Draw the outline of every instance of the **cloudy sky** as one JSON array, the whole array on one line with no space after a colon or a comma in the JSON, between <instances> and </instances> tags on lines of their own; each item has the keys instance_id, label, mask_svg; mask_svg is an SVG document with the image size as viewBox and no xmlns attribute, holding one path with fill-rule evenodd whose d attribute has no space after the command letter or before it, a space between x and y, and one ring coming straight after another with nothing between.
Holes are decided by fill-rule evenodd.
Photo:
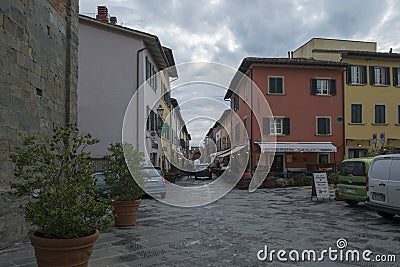
<instances>
[{"instance_id":1,"label":"cloudy sky","mask_svg":"<svg viewBox=\"0 0 400 267\"><path fill-rule=\"evenodd\" d=\"M294 50L312 38L316 37L370 41L378 41L378 51L387 51L392 47L394 52L400 52L400 1L394 0L305 0L301 1L291 0L247 0L198 0L194 1L176 0L80 0L80 13L95 13L97 5L106 5L111 16L116 16L119 24L157 35L163 45L172 48L177 64L194 61L209 61L221 63L237 68L243 58L248 56L269 57L286 57L289 50ZM198 129L194 129L193 125L189 129L193 135L200 136ZM222 96L223 93L214 92L215 96ZM183 101L176 95L178 101Z\"/></svg>"}]
</instances>

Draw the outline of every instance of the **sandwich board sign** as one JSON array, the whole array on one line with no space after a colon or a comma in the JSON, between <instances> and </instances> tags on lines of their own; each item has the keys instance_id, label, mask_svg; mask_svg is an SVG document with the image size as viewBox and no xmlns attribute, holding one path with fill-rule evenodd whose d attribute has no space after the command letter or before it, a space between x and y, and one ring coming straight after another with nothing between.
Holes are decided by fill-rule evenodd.
<instances>
[{"instance_id":1,"label":"sandwich board sign","mask_svg":"<svg viewBox=\"0 0 400 267\"><path fill-rule=\"evenodd\" d=\"M328 181L326 172L321 172L319 173L313 173L313 179L312 192L311 201L316 196L317 200L322 199L330 199L330 195Z\"/></svg>"}]
</instances>

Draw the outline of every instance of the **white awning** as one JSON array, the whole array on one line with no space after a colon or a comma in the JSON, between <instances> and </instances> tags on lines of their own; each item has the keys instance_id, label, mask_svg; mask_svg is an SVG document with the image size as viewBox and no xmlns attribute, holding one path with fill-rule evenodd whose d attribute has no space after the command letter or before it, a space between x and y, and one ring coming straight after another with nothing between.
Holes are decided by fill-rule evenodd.
<instances>
[{"instance_id":1,"label":"white awning","mask_svg":"<svg viewBox=\"0 0 400 267\"><path fill-rule=\"evenodd\" d=\"M245 147L247 146L245 145L242 145L238 146L232 149L232 150L222 154L217 157L223 157L234 154L235 153L239 151Z\"/></svg>"},{"instance_id":2,"label":"white awning","mask_svg":"<svg viewBox=\"0 0 400 267\"><path fill-rule=\"evenodd\" d=\"M230 151L232 149L230 148L222 151L218 151L214 153L211 153L210 156L213 157L217 157L222 154L226 154L225 153Z\"/></svg>"},{"instance_id":3,"label":"white awning","mask_svg":"<svg viewBox=\"0 0 400 267\"><path fill-rule=\"evenodd\" d=\"M264 143L257 143L260 147L262 152L337 152L337 148L330 142L275 142L277 143L271 142Z\"/></svg>"}]
</instances>

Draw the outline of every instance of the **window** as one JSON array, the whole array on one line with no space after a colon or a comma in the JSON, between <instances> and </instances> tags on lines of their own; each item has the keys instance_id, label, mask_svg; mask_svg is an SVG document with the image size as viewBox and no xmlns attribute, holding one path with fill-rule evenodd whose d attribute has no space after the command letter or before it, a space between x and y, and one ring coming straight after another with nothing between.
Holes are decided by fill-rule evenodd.
<instances>
[{"instance_id":1,"label":"window","mask_svg":"<svg viewBox=\"0 0 400 267\"><path fill-rule=\"evenodd\" d=\"M158 166L157 163L157 153L150 153L150 159L153 166Z\"/></svg>"},{"instance_id":2,"label":"window","mask_svg":"<svg viewBox=\"0 0 400 267\"><path fill-rule=\"evenodd\" d=\"M283 94L284 92L283 77L268 77L268 93L271 94Z\"/></svg>"},{"instance_id":3,"label":"window","mask_svg":"<svg viewBox=\"0 0 400 267\"><path fill-rule=\"evenodd\" d=\"M289 135L290 133L290 118L274 118L270 117L268 118L263 118L263 134L266 135L280 135L284 134L285 135Z\"/></svg>"},{"instance_id":4,"label":"window","mask_svg":"<svg viewBox=\"0 0 400 267\"><path fill-rule=\"evenodd\" d=\"M386 123L385 112L386 106L384 105L375 105L375 123L378 124L384 124Z\"/></svg>"},{"instance_id":5,"label":"window","mask_svg":"<svg viewBox=\"0 0 400 267\"><path fill-rule=\"evenodd\" d=\"M244 137L245 137L249 136L247 134L247 118L246 116L243 120L244 130Z\"/></svg>"},{"instance_id":6,"label":"window","mask_svg":"<svg viewBox=\"0 0 400 267\"><path fill-rule=\"evenodd\" d=\"M387 67L374 66L370 66L370 84L373 85L389 85L390 83L390 69Z\"/></svg>"},{"instance_id":7,"label":"window","mask_svg":"<svg viewBox=\"0 0 400 267\"><path fill-rule=\"evenodd\" d=\"M247 89L247 80L244 80L243 87L244 91L243 96L244 100L247 100L247 92L248 94Z\"/></svg>"},{"instance_id":8,"label":"window","mask_svg":"<svg viewBox=\"0 0 400 267\"><path fill-rule=\"evenodd\" d=\"M347 69L347 84L360 84L362 85L367 84L366 73L366 66L349 66Z\"/></svg>"},{"instance_id":9,"label":"window","mask_svg":"<svg viewBox=\"0 0 400 267\"><path fill-rule=\"evenodd\" d=\"M236 141L239 141L240 137L240 132L239 123L236 123L235 128L235 136L234 136Z\"/></svg>"},{"instance_id":10,"label":"window","mask_svg":"<svg viewBox=\"0 0 400 267\"><path fill-rule=\"evenodd\" d=\"M311 94L314 95L329 95L333 96L336 95L336 80L326 79L311 79Z\"/></svg>"},{"instance_id":11,"label":"window","mask_svg":"<svg viewBox=\"0 0 400 267\"><path fill-rule=\"evenodd\" d=\"M399 87L400 85L400 68L396 67L394 67L393 70L393 85L397 87Z\"/></svg>"},{"instance_id":12,"label":"window","mask_svg":"<svg viewBox=\"0 0 400 267\"><path fill-rule=\"evenodd\" d=\"M398 118L397 123L400 124L400 105L398 105Z\"/></svg>"},{"instance_id":13,"label":"window","mask_svg":"<svg viewBox=\"0 0 400 267\"><path fill-rule=\"evenodd\" d=\"M236 111L239 109L239 97L236 93L233 98L233 110Z\"/></svg>"},{"instance_id":14,"label":"window","mask_svg":"<svg viewBox=\"0 0 400 267\"><path fill-rule=\"evenodd\" d=\"M362 104L351 104L351 123L362 123Z\"/></svg>"},{"instance_id":15,"label":"window","mask_svg":"<svg viewBox=\"0 0 400 267\"><path fill-rule=\"evenodd\" d=\"M330 159L329 154L318 154L318 164L322 164L329 163L330 161Z\"/></svg>"},{"instance_id":16,"label":"window","mask_svg":"<svg viewBox=\"0 0 400 267\"><path fill-rule=\"evenodd\" d=\"M155 91L157 90L157 77L155 67L150 61L148 57L148 56L145 57L146 65L145 64L146 71L145 69L146 75L145 74L146 80Z\"/></svg>"},{"instance_id":17,"label":"window","mask_svg":"<svg viewBox=\"0 0 400 267\"><path fill-rule=\"evenodd\" d=\"M368 150L366 149L349 149L348 153L348 157L349 159L352 158L357 158L366 157L368 153Z\"/></svg>"},{"instance_id":18,"label":"window","mask_svg":"<svg viewBox=\"0 0 400 267\"><path fill-rule=\"evenodd\" d=\"M331 118L329 117L317 117L317 135L331 135Z\"/></svg>"}]
</instances>

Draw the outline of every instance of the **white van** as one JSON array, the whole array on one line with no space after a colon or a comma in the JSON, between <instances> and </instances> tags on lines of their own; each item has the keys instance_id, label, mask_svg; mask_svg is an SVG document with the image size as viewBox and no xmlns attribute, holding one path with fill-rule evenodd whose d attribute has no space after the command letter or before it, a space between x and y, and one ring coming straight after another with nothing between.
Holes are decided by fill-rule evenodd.
<instances>
[{"instance_id":1,"label":"white van","mask_svg":"<svg viewBox=\"0 0 400 267\"><path fill-rule=\"evenodd\" d=\"M391 155L383 155L375 157L372 161L370 167L368 174L368 184L367 201L365 204L376 211L380 215L386 218L390 218L397 214L400 214L400 154L395 154Z\"/></svg>"}]
</instances>

